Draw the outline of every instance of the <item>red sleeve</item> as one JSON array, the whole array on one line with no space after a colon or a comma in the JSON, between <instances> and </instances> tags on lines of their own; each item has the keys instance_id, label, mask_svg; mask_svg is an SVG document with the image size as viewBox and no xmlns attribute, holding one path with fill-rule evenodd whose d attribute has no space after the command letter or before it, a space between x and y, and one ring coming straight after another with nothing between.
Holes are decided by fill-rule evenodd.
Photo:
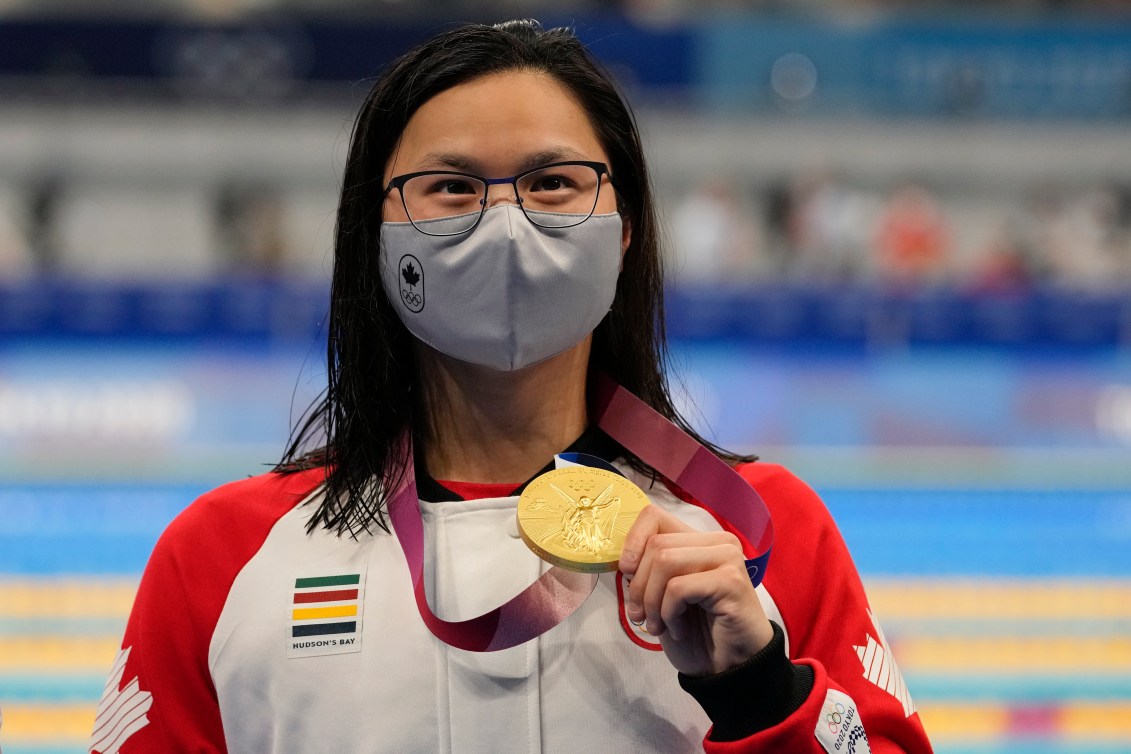
<instances>
[{"instance_id":1,"label":"red sleeve","mask_svg":"<svg viewBox=\"0 0 1131 754\"><path fill-rule=\"evenodd\" d=\"M815 686L802 706L780 724L737 742L703 742L706 754L732 754L774 751L820 754L870 751L876 754L930 754L932 748L881 630L871 613L863 586L841 535L823 503L812 489L781 466L754 462L738 470L763 497L774 520L776 539L764 583L781 612L789 640L790 660L812 666ZM867 750L861 745L866 735Z\"/></svg>"},{"instance_id":2,"label":"red sleeve","mask_svg":"<svg viewBox=\"0 0 1131 754\"><path fill-rule=\"evenodd\" d=\"M127 626L122 646L102 695L89 748L91 754L147 754L158 752L226 753L226 748L217 695L207 664L210 641L230 588L241 569L260 548L273 525L311 491L322 479L320 471L285 476L269 474L226 485L201 497L178 516L160 537L144 571Z\"/></svg>"}]
</instances>

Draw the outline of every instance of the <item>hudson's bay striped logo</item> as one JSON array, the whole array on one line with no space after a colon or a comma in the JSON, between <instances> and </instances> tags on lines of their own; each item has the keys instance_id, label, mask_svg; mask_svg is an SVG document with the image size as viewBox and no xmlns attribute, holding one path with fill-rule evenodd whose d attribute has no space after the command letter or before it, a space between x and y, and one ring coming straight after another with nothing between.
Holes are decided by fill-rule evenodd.
<instances>
[{"instance_id":1,"label":"hudson's bay striped logo","mask_svg":"<svg viewBox=\"0 0 1131 754\"><path fill-rule=\"evenodd\" d=\"M361 626L364 580L364 573L348 573L335 575L304 577L296 578L291 602L287 641L288 657L297 657L358 652L361 648Z\"/></svg>"}]
</instances>

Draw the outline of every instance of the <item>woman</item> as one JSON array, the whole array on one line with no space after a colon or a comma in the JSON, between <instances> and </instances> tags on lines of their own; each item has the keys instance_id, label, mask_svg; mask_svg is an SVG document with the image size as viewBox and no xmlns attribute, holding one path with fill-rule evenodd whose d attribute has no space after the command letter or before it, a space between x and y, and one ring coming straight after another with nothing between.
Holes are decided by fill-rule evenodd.
<instances>
[{"instance_id":1,"label":"woman","mask_svg":"<svg viewBox=\"0 0 1131 754\"><path fill-rule=\"evenodd\" d=\"M92 752L653 751L925 752L931 750L835 526L814 493L784 470L758 462L737 465L745 483L718 506L762 494L779 537L768 573L752 539L671 481L671 448L689 447L663 378L662 287L654 212L638 133L627 107L569 31L515 21L495 27L469 26L442 34L394 62L369 95L355 128L338 216L329 344L329 386L276 473L228 485L201 498L170 525L151 557L99 715ZM550 569L525 547L515 522L517 492L563 458L613 469L645 489L650 502L626 534L618 573L592 577ZM561 520L611 504L607 496L574 503ZM737 475L713 466L705 489L725 489ZM587 521L583 539L605 542L607 527ZM710 460L744 461L711 447Z\"/></svg>"}]
</instances>

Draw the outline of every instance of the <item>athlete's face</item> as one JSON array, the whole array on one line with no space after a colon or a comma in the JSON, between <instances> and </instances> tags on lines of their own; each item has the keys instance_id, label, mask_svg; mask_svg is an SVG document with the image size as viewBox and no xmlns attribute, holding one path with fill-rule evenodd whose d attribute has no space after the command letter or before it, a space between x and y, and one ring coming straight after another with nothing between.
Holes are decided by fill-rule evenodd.
<instances>
[{"instance_id":1,"label":"athlete's face","mask_svg":"<svg viewBox=\"0 0 1131 754\"><path fill-rule=\"evenodd\" d=\"M397 175L426 170L453 170L491 178L506 177L549 163L576 159L608 163L609 159L596 134L588 116L569 90L548 74L528 71L509 71L480 77L443 91L424 103L409 120L385 168L384 184ZM408 219L397 191L389 192L382 213L385 221L402 222ZM595 213L609 213L617 211L615 193L604 175ZM505 184L489 187L488 206L515 201L513 186ZM626 221L622 241L622 252L627 249L631 229Z\"/></svg>"}]
</instances>

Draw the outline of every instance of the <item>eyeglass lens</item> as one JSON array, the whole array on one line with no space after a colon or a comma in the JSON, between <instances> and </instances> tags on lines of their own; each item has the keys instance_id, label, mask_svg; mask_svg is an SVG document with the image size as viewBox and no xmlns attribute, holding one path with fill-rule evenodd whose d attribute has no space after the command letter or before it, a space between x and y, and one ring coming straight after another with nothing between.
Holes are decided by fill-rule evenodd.
<instances>
[{"instance_id":1,"label":"eyeglass lens","mask_svg":"<svg viewBox=\"0 0 1131 754\"><path fill-rule=\"evenodd\" d=\"M600 174L593 166L568 164L545 167L518 177L516 184L521 205L531 222L542 227L568 227L585 221L594 211L600 187ZM409 217L414 223L447 218L452 220L441 224L445 235L465 232L475 225L485 204L488 186L484 181L461 174L431 173L411 178L403 184L402 193ZM418 228L427 233L436 225L428 224ZM508 190L504 185L495 190ZM456 222L461 217L465 222Z\"/></svg>"}]
</instances>

